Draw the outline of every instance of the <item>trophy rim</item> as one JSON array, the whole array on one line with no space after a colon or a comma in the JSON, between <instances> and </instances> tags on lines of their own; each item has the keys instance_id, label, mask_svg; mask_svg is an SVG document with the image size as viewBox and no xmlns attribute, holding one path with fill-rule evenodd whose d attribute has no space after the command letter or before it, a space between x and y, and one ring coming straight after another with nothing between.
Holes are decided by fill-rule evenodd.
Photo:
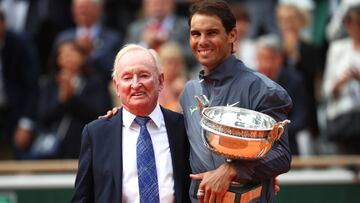
<instances>
[{"instance_id":1,"label":"trophy rim","mask_svg":"<svg viewBox=\"0 0 360 203\"><path fill-rule=\"evenodd\" d=\"M215 106L211 107L207 107L202 110L203 119L205 118L210 121L219 125L231 128L239 129L243 130L254 131L271 131L276 123L276 120L270 116L264 113L253 110L248 109L239 107L227 106ZM206 113L211 111L212 110L222 110L220 109L227 110L231 110L231 111L236 113L237 112L243 111L244 112L249 112L253 114L258 114L270 120L272 125L272 127L266 128L261 128L261 129L245 127L239 127L222 123L217 121L215 121L206 114ZM202 121L201 124L203 123Z\"/></svg>"}]
</instances>

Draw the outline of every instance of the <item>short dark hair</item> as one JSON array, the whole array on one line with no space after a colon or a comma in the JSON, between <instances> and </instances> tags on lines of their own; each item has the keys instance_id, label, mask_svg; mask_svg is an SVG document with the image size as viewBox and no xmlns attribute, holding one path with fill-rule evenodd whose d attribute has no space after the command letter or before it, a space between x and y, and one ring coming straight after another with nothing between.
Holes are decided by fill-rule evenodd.
<instances>
[{"instance_id":1,"label":"short dark hair","mask_svg":"<svg viewBox=\"0 0 360 203\"><path fill-rule=\"evenodd\" d=\"M236 25L236 20L234 15L232 12L228 3L222 0L205 0L194 3L190 6L188 22L189 26L191 26L191 20L194 14L203 14L207 15L216 16L220 18L223 25L227 33L229 33Z\"/></svg>"}]
</instances>

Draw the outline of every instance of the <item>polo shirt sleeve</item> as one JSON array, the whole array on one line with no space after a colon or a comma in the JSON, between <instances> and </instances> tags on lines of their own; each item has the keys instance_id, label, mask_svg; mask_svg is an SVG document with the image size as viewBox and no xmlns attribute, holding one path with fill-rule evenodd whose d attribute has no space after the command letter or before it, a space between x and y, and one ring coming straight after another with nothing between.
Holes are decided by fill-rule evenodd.
<instances>
[{"instance_id":1,"label":"polo shirt sleeve","mask_svg":"<svg viewBox=\"0 0 360 203\"><path fill-rule=\"evenodd\" d=\"M237 175L236 179L241 182L244 182L256 180L265 180L276 177L278 175L286 172L290 170L291 156L288 139L288 130L286 126L284 132L279 140L274 143L272 148L263 159L254 161L245 161L241 160L233 162L237 171ZM272 117L277 121L281 121L285 120L292 106L292 102L291 99L287 93L282 87L271 81L264 81L266 83L258 82L253 85L249 92L251 92L250 97L252 105L255 110L266 114Z\"/></svg>"}]
</instances>

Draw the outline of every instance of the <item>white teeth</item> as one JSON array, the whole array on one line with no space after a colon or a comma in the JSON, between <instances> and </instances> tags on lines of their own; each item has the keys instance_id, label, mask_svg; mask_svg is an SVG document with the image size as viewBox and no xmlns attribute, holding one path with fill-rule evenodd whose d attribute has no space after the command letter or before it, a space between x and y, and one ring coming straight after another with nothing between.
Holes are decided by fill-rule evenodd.
<instances>
[{"instance_id":1,"label":"white teeth","mask_svg":"<svg viewBox=\"0 0 360 203\"><path fill-rule=\"evenodd\" d=\"M135 93L132 95L136 96L140 96L145 94L143 93Z\"/></svg>"},{"instance_id":2,"label":"white teeth","mask_svg":"<svg viewBox=\"0 0 360 203\"><path fill-rule=\"evenodd\" d=\"M200 50L198 51L202 54L206 54L210 53L211 50Z\"/></svg>"}]
</instances>

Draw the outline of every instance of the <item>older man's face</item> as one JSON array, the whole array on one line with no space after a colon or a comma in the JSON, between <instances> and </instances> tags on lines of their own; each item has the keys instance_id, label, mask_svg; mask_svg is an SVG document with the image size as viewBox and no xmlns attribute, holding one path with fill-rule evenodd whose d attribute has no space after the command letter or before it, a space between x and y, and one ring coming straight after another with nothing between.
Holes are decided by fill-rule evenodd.
<instances>
[{"instance_id":1,"label":"older man's face","mask_svg":"<svg viewBox=\"0 0 360 203\"><path fill-rule=\"evenodd\" d=\"M123 106L125 109L134 114L140 116L145 116L150 114L153 110L157 104L158 98L159 93L163 86L163 75L158 73L154 61L150 55L146 52L142 50L132 50L122 56L117 66L118 73L116 77L114 82L118 96L119 96Z\"/></svg>"}]
</instances>

